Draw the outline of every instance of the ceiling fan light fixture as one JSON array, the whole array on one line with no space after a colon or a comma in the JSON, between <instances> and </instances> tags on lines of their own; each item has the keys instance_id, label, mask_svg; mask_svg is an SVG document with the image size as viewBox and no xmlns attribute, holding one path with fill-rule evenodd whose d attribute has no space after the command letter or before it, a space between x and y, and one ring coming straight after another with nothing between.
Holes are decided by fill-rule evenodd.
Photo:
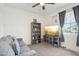
<instances>
[{"instance_id":1,"label":"ceiling fan light fixture","mask_svg":"<svg viewBox=\"0 0 79 59\"><path fill-rule=\"evenodd\" d=\"M44 3L40 3L40 5L44 6L45 4Z\"/></svg>"},{"instance_id":2,"label":"ceiling fan light fixture","mask_svg":"<svg viewBox=\"0 0 79 59\"><path fill-rule=\"evenodd\" d=\"M42 9L45 10L46 8L45 9L45 4L53 4L54 5L56 3L37 3L32 6L33 7L37 7L35 6L41 5Z\"/></svg>"}]
</instances>

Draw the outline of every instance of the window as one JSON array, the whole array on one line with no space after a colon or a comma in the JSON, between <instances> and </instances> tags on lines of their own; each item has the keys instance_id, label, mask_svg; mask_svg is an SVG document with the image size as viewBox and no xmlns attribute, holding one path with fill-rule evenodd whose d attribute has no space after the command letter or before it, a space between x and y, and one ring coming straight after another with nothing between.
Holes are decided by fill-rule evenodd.
<instances>
[{"instance_id":1,"label":"window","mask_svg":"<svg viewBox=\"0 0 79 59\"><path fill-rule=\"evenodd\" d=\"M78 30L77 23L76 23L73 11L70 11L66 13L65 20L63 28L63 31L67 33L76 33Z\"/></svg>"}]
</instances>

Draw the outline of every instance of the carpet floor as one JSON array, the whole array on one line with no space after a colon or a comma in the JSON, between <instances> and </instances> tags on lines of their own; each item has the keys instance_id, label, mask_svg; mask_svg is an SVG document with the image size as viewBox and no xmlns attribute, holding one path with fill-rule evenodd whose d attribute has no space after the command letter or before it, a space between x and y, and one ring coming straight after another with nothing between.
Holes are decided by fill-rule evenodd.
<instances>
[{"instance_id":1,"label":"carpet floor","mask_svg":"<svg viewBox=\"0 0 79 59\"><path fill-rule=\"evenodd\" d=\"M65 48L58 48L54 47L51 45L47 43L39 43L41 44L36 44L29 46L30 48L35 50L36 51L38 56L79 56L79 53L69 50Z\"/></svg>"}]
</instances>

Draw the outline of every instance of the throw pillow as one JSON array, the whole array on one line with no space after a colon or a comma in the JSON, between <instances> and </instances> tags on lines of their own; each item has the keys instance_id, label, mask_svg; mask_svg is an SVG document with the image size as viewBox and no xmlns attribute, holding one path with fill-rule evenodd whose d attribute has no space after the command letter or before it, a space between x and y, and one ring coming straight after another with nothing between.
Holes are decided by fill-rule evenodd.
<instances>
[{"instance_id":1,"label":"throw pillow","mask_svg":"<svg viewBox=\"0 0 79 59\"><path fill-rule=\"evenodd\" d=\"M14 40L12 44L12 47L15 53L15 55L21 54L20 53L20 46L16 38L12 39Z\"/></svg>"},{"instance_id":2,"label":"throw pillow","mask_svg":"<svg viewBox=\"0 0 79 59\"><path fill-rule=\"evenodd\" d=\"M17 38L17 40L20 46L21 47L26 45L23 40L22 38Z\"/></svg>"},{"instance_id":3,"label":"throw pillow","mask_svg":"<svg viewBox=\"0 0 79 59\"><path fill-rule=\"evenodd\" d=\"M1 41L0 42L0 56L15 56L15 54L12 48L7 42Z\"/></svg>"}]
</instances>

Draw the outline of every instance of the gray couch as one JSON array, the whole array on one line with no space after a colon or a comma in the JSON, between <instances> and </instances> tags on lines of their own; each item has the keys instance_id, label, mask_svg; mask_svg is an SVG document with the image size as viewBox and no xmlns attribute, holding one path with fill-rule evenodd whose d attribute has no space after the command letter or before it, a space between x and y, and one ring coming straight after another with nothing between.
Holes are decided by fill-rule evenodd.
<instances>
[{"instance_id":1,"label":"gray couch","mask_svg":"<svg viewBox=\"0 0 79 59\"><path fill-rule=\"evenodd\" d=\"M15 38L9 35L1 38L0 39L0 56L35 56L36 55L36 51L35 50L31 50L24 42L21 38Z\"/></svg>"}]
</instances>

